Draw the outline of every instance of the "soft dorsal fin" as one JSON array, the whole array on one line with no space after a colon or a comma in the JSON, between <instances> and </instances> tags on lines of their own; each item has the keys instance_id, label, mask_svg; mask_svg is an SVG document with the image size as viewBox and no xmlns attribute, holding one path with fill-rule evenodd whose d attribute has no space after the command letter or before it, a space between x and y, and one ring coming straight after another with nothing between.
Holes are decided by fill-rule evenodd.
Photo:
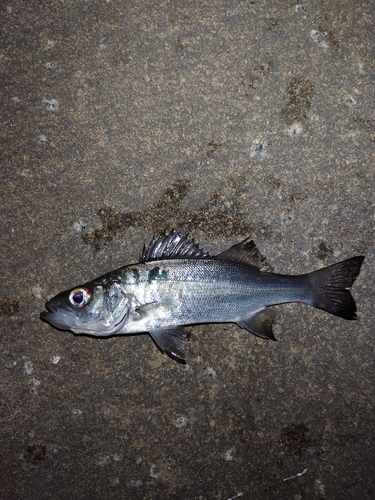
<instances>
[{"instance_id":1,"label":"soft dorsal fin","mask_svg":"<svg viewBox=\"0 0 375 500\"><path fill-rule=\"evenodd\" d=\"M230 261L248 265L255 267L261 270L268 271L271 269L266 262L266 260L261 254L255 244L254 241L249 238L247 238L241 242L237 244L232 246L226 250L215 256L216 259Z\"/></svg>"},{"instance_id":2,"label":"soft dorsal fin","mask_svg":"<svg viewBox=\"0 0 375 500\"><path fill-rule=\"evenodd\" d=\"M200 259L209 257L209 254L200 249L198 244L194 242L194 239L188 238L188 235L184 236L180 233L176 232L173 230L168 234L164 233L157 237L154 237L148 247L144 246L140 259L142 263L158 260L169 259Z\"/></svg>"}]
</instances>

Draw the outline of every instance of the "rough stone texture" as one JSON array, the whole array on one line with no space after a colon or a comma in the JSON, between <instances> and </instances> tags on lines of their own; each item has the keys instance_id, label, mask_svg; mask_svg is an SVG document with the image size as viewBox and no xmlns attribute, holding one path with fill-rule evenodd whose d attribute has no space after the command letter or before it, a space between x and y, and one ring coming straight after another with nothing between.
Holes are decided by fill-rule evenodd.
<instances>
[{"instance_id":1,"label":"rough stone texture","mask_svg":"<svg viewBox=\"0 0 375 500\"><path fill-rule=\"evenodd\" d=\"M375 499L374 339L374 72L373 1L313 0L299 5L286 0L158 2L9 0L1 4L0 70L1 74L1 253L2 285L0 293L1 347L1 438L0 497L6 499L223 499ZM216 252L250 234L276 271L297 274L359 253L367 256L354 290L360 321L351 323L299 304L277 307L275 331L278 343L262 341L233 325L192 326L187 366L181 366L159 352L148 335L95 339L58 331L38 319L47 297L137 259L142 246L156 230L173 227L192 233L206 250Z\"/></svg>"}]
</instances>

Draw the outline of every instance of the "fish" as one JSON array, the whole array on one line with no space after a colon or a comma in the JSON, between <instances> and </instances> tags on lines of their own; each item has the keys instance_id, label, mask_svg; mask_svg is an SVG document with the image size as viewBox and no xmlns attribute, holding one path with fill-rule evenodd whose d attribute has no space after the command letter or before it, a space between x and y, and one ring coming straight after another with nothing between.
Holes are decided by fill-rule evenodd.
<instances>
[{"instance_id":1,"label":"fish","mask_svg":"<svg viewBox=\"0 0 375 500\"><path fill-rule=\"evenodd\" d=\"M253 241L249 237L214 256L202 250L197 243L187 235L172 230L154 236L150 244L143 247L139 262L119 268L91 281L62 292L45 303L47 311L41 312L41 319L58 329L99 337L143 333L149 333L160 350L178 362L185 363L189 331L185 326L209 323L234 323L253 334L264 339L275 340L272 328L274 317L272 306L284 303L301 302L348 320L355 320L357 308L350 289L360 271L365 256L356 256L321 269L301 275L286 275L273 273Z\"/></svg>"}]
</instances>

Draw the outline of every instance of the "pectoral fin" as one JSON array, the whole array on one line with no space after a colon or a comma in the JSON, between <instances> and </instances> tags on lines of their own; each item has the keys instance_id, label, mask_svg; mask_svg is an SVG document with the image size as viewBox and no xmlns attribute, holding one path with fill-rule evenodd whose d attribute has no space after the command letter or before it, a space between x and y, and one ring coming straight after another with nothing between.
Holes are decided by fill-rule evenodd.
<instances>
[{"instance_id":1,"label":"pectoral fin","mask_svg":"<svg viewBox=\"0 0 375 500\"><path fill-rule=\"evenodd\" d=\"M168 328L158 330L154 330L149 332L155 342L161 351L167 354L172 358L180 362L184 363L186 359L186 345L188 337L188 330L179 326Z\"/></svg>"},{"instance_id":2,"label":"pectoral fin","mask_svg":"<svg viewBox=\"0 0 375 500\"><path fill-rule=\"evenodd\" d=\"M272 329L273 320L274 316L273 312L270 308L266 308L248 317L236 322L240 327L247 330L253 334L260 337L264 339L270 339L276 341Z\"/></svg>"}]
</instances>

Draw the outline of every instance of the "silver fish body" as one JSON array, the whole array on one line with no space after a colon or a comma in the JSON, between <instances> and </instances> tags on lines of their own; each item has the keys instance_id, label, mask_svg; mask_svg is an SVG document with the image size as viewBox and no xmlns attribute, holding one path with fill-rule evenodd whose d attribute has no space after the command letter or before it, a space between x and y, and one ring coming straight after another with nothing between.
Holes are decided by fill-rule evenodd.
<instances>
[{"instance_id":1,"label":"silver fish body","mask_svg":"<svg viewBox=\"0 0 375 500\"><path fill-rule=\"evenodd\" d=\"M57 295L46 304L47 312L42 313L41 318L56 327L65 330L99 336L148 332L162 351L179 361L185 361L187 332L184 326L194 324L232 322L263 338L274 339L272 328L273 313L269 306L291 302L302 302L348 319L356 319L356 306L349 290L359 272L364 257L358 256L320 270L300 276L282 275L261 271L264 261L254 243L248 239L213 257L202 251L195 242L173 231L153 240L148 248L144 248L140 263L123 267L85 284Z\"/></svg>"}]
</instances>

